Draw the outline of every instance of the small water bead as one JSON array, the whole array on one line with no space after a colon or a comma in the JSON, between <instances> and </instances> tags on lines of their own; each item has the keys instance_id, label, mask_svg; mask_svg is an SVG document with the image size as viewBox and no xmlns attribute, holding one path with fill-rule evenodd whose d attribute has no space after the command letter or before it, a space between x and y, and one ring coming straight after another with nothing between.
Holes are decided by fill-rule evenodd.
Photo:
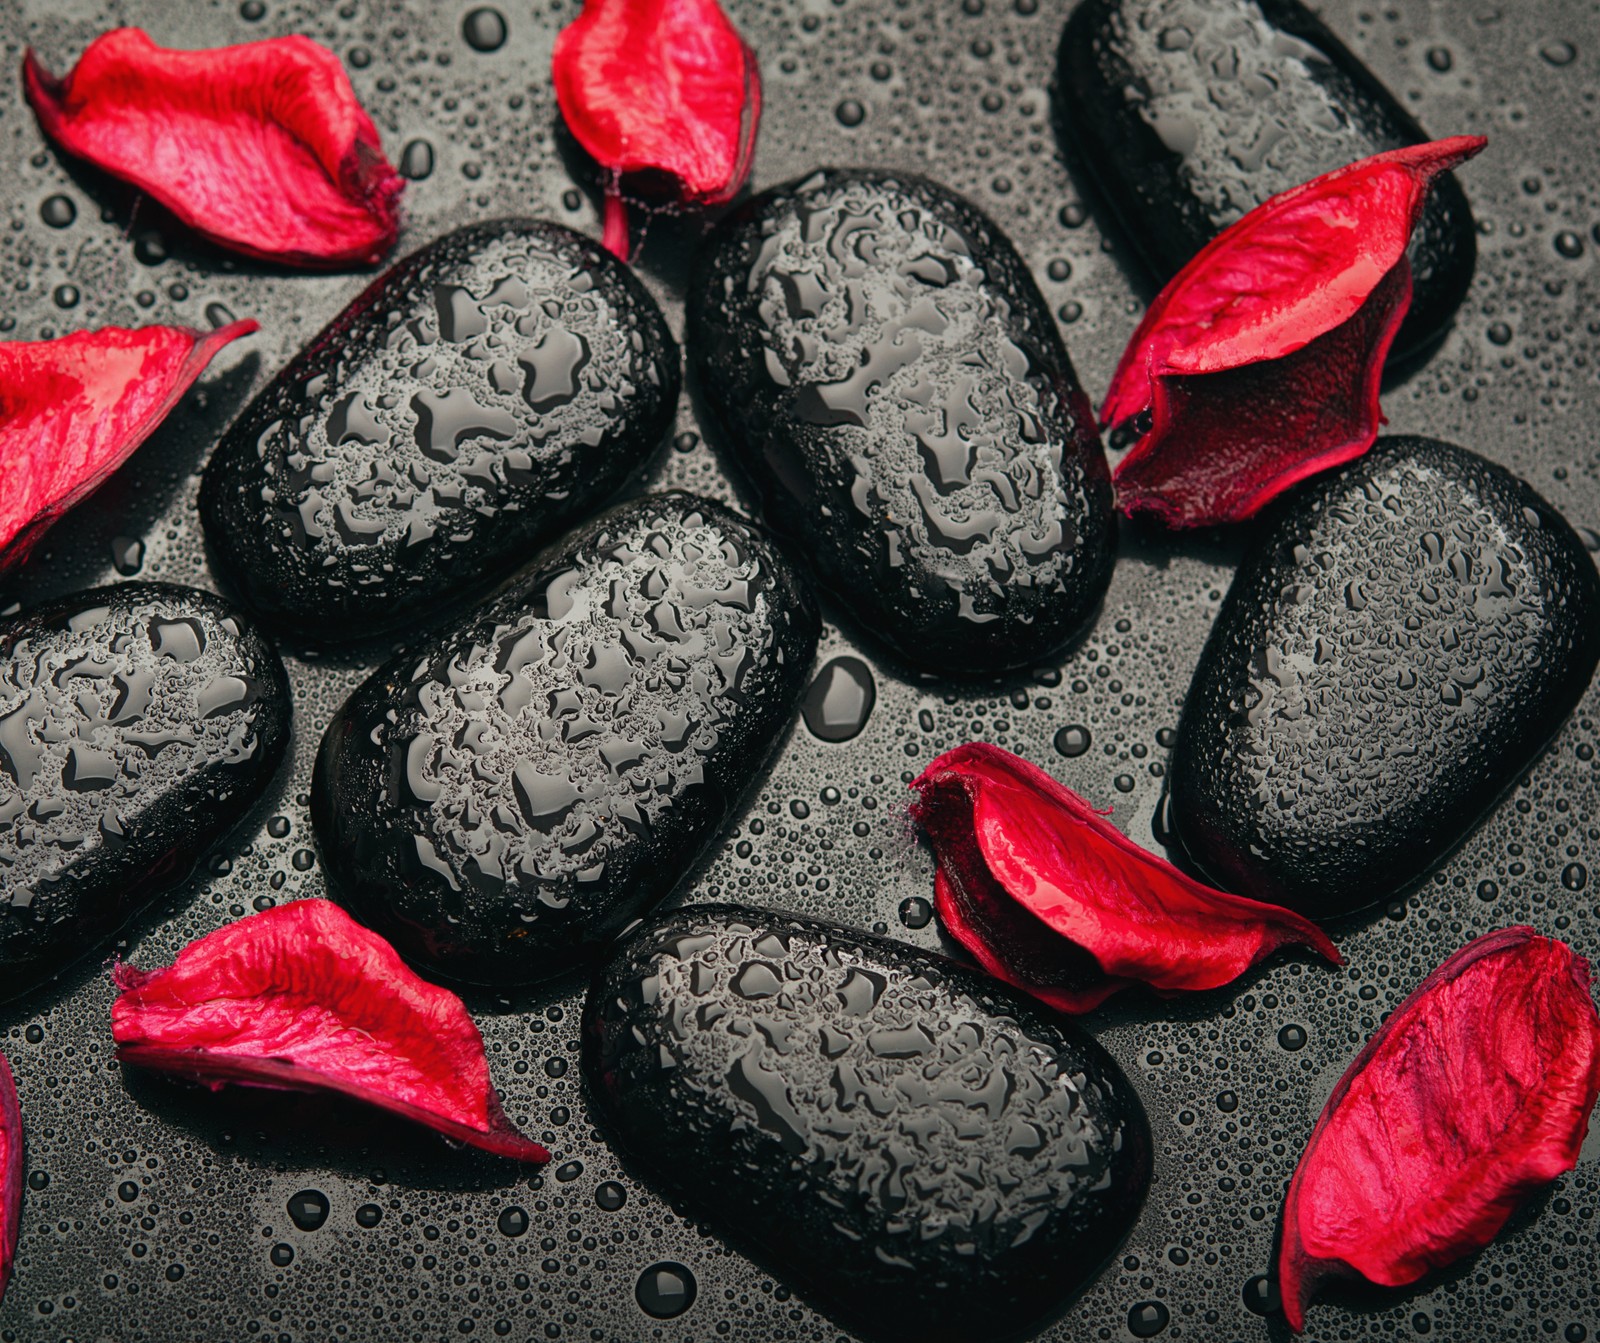
<instances>
[{"instance_id":1,"label":"small water bead","mask_svg":"<svg viewBox=\"0 0 1600 1343\"><path fill-rule=\"evenodd\" d=\"M134 537L119 536L113 539L110 546L113 566L119 574L125 577L131 577L139 573L144 564L145 548L142 539Z\"/></svg>"},{"instance_id":2,"label":"small water bead","mask_svg":"<svg viewBox=\"0 0 1600 1343\"><path fill-rule=\"evenodd\" d=\"M432 174L435 164L435 149L427 139L416 138L407 142L402 149L398 169L401 175L410 180L419 181L427 178Z\"/></svg>"},{"instance_id":3,"label":"small water bead","mask_svg":"<svg viewBox=\"0 0 1600 1343\"><path fill-rule=\"evenodd\" d=\"M1487 335L1490 342L1498 346L1508 346L1513 338L1513 330L1506 322L1498 321L1491 324L1487 330Z\"/></svg>"},{"instance_id":4,"label":"small water bead","mask_svg":"<svg viewBox=\"0 0 1600 1343\"><path fill-rule=\"evenodd\" d=\"M615 1181L605 1181L597 1186L594 1195L596 1205L605 1211L612 1212L620 1210L627 1202L627 1192L624 1186Z\"/></svg>"},{"instance_id":5,"label":"small water bead","mask_svg":"<svg viewBox=\"0 0 1600 1343\"><path fill-rule=\"evenodd\" d=\"M289 1197L287 1208L291 1220L298 1229L304 1232L317 1231L325 1222L330 1212L330 1202L325 1194L315 1189L304 1189Z\"/></svg>"},{"instance_id":6,"label":"small water bead","mask_svg":"<svg viewBox=\"0 0 1600 1343\"><path fill-rule=\"evenodd\" d=\"M1453 57L1449 49L1441 46L1436 46L1428 49L1426 53L1426 61L1430 68L1436 72L1443 73L1450 71L1453 65Z\"/></svg>"},{"instance_id":7,"label":"small water bead","mask_svg":"<svg viewBox=\"0 0 1600 1343\"><path fill-rule=\"evenodd\" d=\"M220 302L214 301L206 305L204 312L207 321L214 329L225 326L236 320L233 312L227 306Z\"/></svg>"},{"instance_id":8,"label":"small water bead","mask_svg":"<svg viewBox=\"0 0 1600 1343\"><path fill-rule=\"evenodd\" d=\"M46 198L41 204L39 210L40 217L47 226L57 229L62 229L71 225L75 220L77 211L74 203L67 195L55 194Z\"/></svg>"},{"instance_id":9,"label":"small water bead","mask_svg":"<svg viewBox=\"0 0 1600 1343\"><path fill-rule=\"evenodd\" d=\"M248 22L258 22L266 15L266 6L263 0L243 0L239 8L240 17Z\"/></svg>"},{"instance_id":10,"label":"small water bead","mask_svg":"<svg viewBox=\"0 0 1600 1343\"><path fill-rule=\"evenodd\" d=\"M1072 273L1070 262L1062 258L1051 259L1047 266L1047 274L1050 280L1058 283L1069 279Z\"/></svg>"},{"instance_id":11,"label":"small water bead","mask_svg":"<svg viewBox=\"0 0 1600 1343\"><path fill-rule=\"evenodd\" d=\"M269 1254L270 1261L273 1265L281 1268L289 1266L293 1262L295 1255L293 1247L286 1243L279 1242L272 1247Z\"/></svg>"},{"instance_id":12,"label":"small water bead","mask_svg":"<svg viewBox=\"0 0 1600 1343\"><path fill-rule=\"evenodd\" d=\"M41 1170L33 1170L27 1177L28 1186L35 1191L41 1191L49 1187L50 1179L48 1172Z\"/></svg>"},{"instance_id":13,"label":"small water bead","mask_svg":"<svg viewBox=\"0 0 1600 1343\"><path fill-rule=\"evenodd\" d=\"M1132 792L1135 785L1134 776L1124 773L1120 773L1114 777L1113 782L1115 788L1124 794Z\"/></svg>"},{"instance_id":14,"label":"small water bead","mask_svg":"<svg viewBox=\"0 0 1600 1343\"><path fill-rule=\"evenodd\" d=\"M357 46L351 48L347 55L347 62L355 69L365 69L371 64L372 56L370 50L363 46Z\"/></svg>"},{"instance_id":15,"label":"small water bead","mask_svg":"<svg viewBox=\"0 0 1600 1343\"><path fill-rule=\"evenodd\" d=\"M1058 218L1064 227L1071 229L1081 228L1087 221L1088 217L1087 209L1079 202L1070 202L1061 206L1058 212Z\"/></svg>"},{"instance_id":16,"label":"small water bead","mask_svg":"<svg viewBox=\"0 0 1600 1343\"><path fill-rule=\"evenodd\" d=\"M368 1203L356 1208L355 1219L358 1225L365 1229L372 1229L379 1225L383 1216L383 1210L378 1204Z\"/></svg>"},{"instance_id":17,"label":"small water bead","mask_svg":"<svg viewBox=\"0 0 1600 1343\"><path fill-rule=\"evenodd\" d=\"M1493 901L1499 896L1499 886L1494 880L1486 879L1479 882L1476 889L1478 900L1488 903Z\"/></svg>"},{"instance_id":18,"label":"small water bead","mask_svg":"<svg viewBox=\"0 0 1600 1343\"><path fill-rule=\"evenodd\" d=\"M287 837L291 830L291 822L287 816L275 815L267 822L267 830L270 837L280 839Z\"/></svg>"},{"instance_id":19,"label":"small water bead","mask_svg":"<svg viewBox=\"0 0 1600 1343\"><path fill-rule=\"evenodd\" d=\"M582 1161L573 1160L565 1163L556 1169L555 1177L558 1182L569 1183L582 1175L584 1168Z\"/></svg>"},{"instance_id":20,"label":"small water bead","mask_svg":"<svg viewBox=\"0 0 1600 1343\"><path fill-rule=\"evenodd\" d=\"M1286 1051L1293 1052L1301 1050L1308 1042L1308 1034L1305 1028L1297 1024L1290 1023L1283 1026L1277 1033L1277 1040L1280 1047Z\"/></svg>"},{"instance_id":21,"label":"small water bead","mask_svg":"<svg viewBox=\"0 0 1600 1343\"><path fill-rule=\"evenodd\" d=\"M1162 1332L1170 1321L1170 1312L1164 1304L1156 1301L1145 1301L1130 1308L1127 1319L1128 1330L1136 1338L1151 1338Z\"/></svg>"},{"instance_id":22,"label":"small water bead","mask_svg":"<svg viewBox=\"0 0 1600 1343\"><path fill-rule=\"evenodd\" d=\"M1564 40L1553 40L1543 44L1539 50L1540 57L1550 65L1558 68L1567 66L1573 62L1577 54L1576 48L1571 42Z\"/></svg>"},{"instance_id":23,"label":"small water bead","mask_svg":"<svg viewBox=\"0 0 1600 1343\"><path fill-rule=\"evenodd\" d=\"M801 713L808 730L821 740L834 743L850 740L861 732L871 714L876 698L875 682L870 669L858 658L846 656L832 659L820 670L803 697Z\"/></svg>"},{"instance_id":24,"label":"small water bead","mask_svg":"<svg viewBox=\"0 0 1600 1343\"><path fill-rule=\"evenodd\" d=\"M1278 1312L1281 1308L1281 1299L1276 1281L1266 1275L1258 1274L1247 1280L1243 1287L1242 1298L1245 1306L1251 1313L1260 1316Z\"/></svg>"},{"instance_id":25,"label":"small water bead","mask_svg":"<svg viewBox=\"0 0 1600 1343\"><path fill-rule=\"evenodd\" d=\"M510 1237L520 1237L526 1233L530 1225L530 1217L525 1209L517 1205L510 1205L501 1210L497 1219L497 1226L501 1234Z\"/></svg>"},{"instance_id":26,"label":"small water bead","mask_svg":"<svg viewBox=\"0 0 1600 1343\"><path fill-rule=\"evenodd\" d=\"M919 896L905 898L899 905L899 917L902 924L909 929L917 930L927 926L933 916L933 905L926 899Z\"/></svg>"},{"instance_id":27,"label":"small water bead","mask_svg":"<svg viewBox=\"0 0 1600 1343\"><path fill-rule=\"evenodd\" d=\"M1580 259L1583 255L1585 248L1583 239L1578 233L1568 230L1564 230L1554 235L1553 244L1558 254L1567 259L1572 260Z\"/></svg>"},{"instance_id":28,"label":"small water bead","mask_svg":"<svg viewBox=\"0 0 1600 1343\"><path fill-rule=\"evenodd\" d=\"M462 36L469 46L481 53L494 52L504 45L508 34L507 21L501 12L491 7L478 7L467 12L462 23Z\"/></svg>"},{"instance_id":29,"label":"small water bead","mask_svg":"<svg viewBox=\"0 0 1600 1343\"><path fill-rule=\"evenodd\" d=\"M809 806L803 799L795 799L791 801L789 809L792 816L799 820L807 819L811 815Z\"/></svg>"},{"instance_id":30,"label":"small water bead","mask_svg":"<svg viewBox=\"0 0 1600 1343\"><path fill-rule=\"evenodd\" d=\"M152 231L145 231L136 235L134 243L134 257L143 265L154 266L164 262L168 256L166 245L160 234Z\"/></svg>"},{"instance_id":31,"label":"small water bead","mask_svg":"<svg viewBox=\"0 0 1600 1343\"><path fill-rule=\"evenodd\" d=\"M82 295L76 286L69 283L65 283L56 287L53 293L53 298L57 306L63 309L70 309L76 307Z\"/></svg>"},{"instance_id":32,"label":"small water bead","mask_svg":"<svg viewBox=\"0 0 1600 1343\"><path fill-rule=\"evenodd\" d=\"M1429 1335L1432 1330L1432 1321L1430 1317L1420 1312L1415 1312L1411 1320L1413 1331L1419 1335Z\"/></svg>"},{"instance_id":33,"label":"small water bead","mask_svg":"<svg viewBox=\"0 0 1600 1343\"><path fill-rule=\"evenodd\" d=\"M545 1074L553 1079L563 1077L568 1069L568 1062L564 1057L554 1056L546 1060L544 1067Z\"/></svg>"},{"instance_id":34,"label":"small water bead","mask_svg":"<svg viewBox=\"0 0 1600 1343\"><path fill-rule=\"evenodd\" d=\"M1229 1089L1217 1094L1216 1101L1216 1107L1223 1113L1232 1113L1238 1109L1239 1103L1238 1095Z\"/></svg>"},{"instance_id":35,"label":"small water bead","mask_svg":"<svg viewBox=\"0 0 1600 1343\"><path fill-rule=\"evenodd\" d=\"M1061 755L1068 758L1075 758L1084 754L1090 747L1092 740L1089 728L1075 724L1066 726L1058 730L1053 739L1055 750Z\"/></svg>"},{"instance_id":36,"label":"small water bead","mask_svg":"<svg viewBox=\"0 0 1600 1343\"><path fill-rule=\"evenodd\" d=\"M1573 862L1565 866L1561 873L1561 883L1565 889L1575 892L1583 891L1588 883L1588 874L1585 865L1579 862Z\"/></svg>"},{"instance_id":37,"label":"small water bead","mask_svg":"<svg viewBox=\"0 0 1600 1343\"><path fill-rule=\"evenodd\" d=\"M118 1198L125 1203L131 1203L139 1197L139 1186L131 1180L122 1182L118 1186L117 1190Z\"/></svg>"},{"instance_id":38,"label":"small water bead","mask_svg":"<svg viewBox=\"0 0 1600 1343\"><path fill-rule=\"evenodd\" d=\"M693 1305L697 1292L696 1280L688 1268L676 1262L664 1261L649 1266L642 1272L636 1285L636 1300L646 1314L659 1319L671 1319L683 1314Z\"/></svg>"},{"instance_id":39,"label":"small water bead","mask_svg":"<svg viewBox=\"0 0 1600 1343\"><path fill-rule=\"evenodd\" d=\"M27 1042L31 1044L43 1043L44 1035L44 1029L37 1023L32 1023L25 1029L24 1036Z\"/></svg>"},{"instance_id":40,"label":"small water bead","mask_svg":"<svg viewBox=\"0 0 1600 1343\"><path fill-rule=\"evenodd\" d=\"M865 118L866 112L864 105L857 99L844 99L835 107L835 115L840 124L848 128L853 128L861 125Z\"/></svg>"}]
</instances>

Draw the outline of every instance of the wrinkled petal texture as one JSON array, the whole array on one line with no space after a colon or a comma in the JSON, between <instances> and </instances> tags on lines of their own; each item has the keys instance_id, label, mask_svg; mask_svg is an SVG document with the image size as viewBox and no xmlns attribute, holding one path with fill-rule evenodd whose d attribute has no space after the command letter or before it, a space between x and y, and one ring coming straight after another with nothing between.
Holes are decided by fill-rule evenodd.
<instances>
[{"instance_id":1,"label":"wrinkled petal texture","mask_svg":"<svg viewBox=\"0 0 1600 1343\"><path fill-rule=\"evenodd\" d=\"M158 426L223 345L258 328L254 320L242 320L206 333L184 327L105 328L48 341L0 343L0 567L0 574L22 561L51 523L99 486Z\"/></svg>"},{"instance_id":2,"label":"wrinkled petal texture","mask_svg":"<svg viewBox=\"0 0 1600 1343\"><path fill-rule=\"evenodd\" d=\"M493 1088L480 1033L457 995L416 977L389 944L328 901L309 898L237 921L187 946L171 967L147 973L120 965L114 975L121 993L112 1008L112 1027L119 1061L177 1073L216 1087L230 1081L282 1089L336 1092L408 1117L473 1146L524 1161L546 1161L546 1149L519 1134L505 1118Z\"/></svg>"},{"instance_id":3,"label":"wrinkled petal texture","mask_svg":"<svg viewBox=\"0 0 1600 1343\"><path fill-rule=\"evenodd\" d=\"M989 744L972 743L939 756L911 786L920 794L911 811L936 849L936 904L948 929L990 972L1065 1012L1087 1011L1120 988L1141 983L1163 994L1220 988L1284 945L1307 945L1337 965L1341 957L1324 933L1297 914L1206 887L1132 842L1078 795L1026 761Z\"/></svg>"},{"instance_id":4,"label":"wrinkled petal texture","mask_svg":"<svg viewBox=\"0 0 1600 1343\"><path fill-rule=\"evenodd\" d=\"M1450 957L1394 1012L1336 1085L1311 1136L1286 1195L1279 1274L1285 1314L1296 1331L1321 1278L1355 1273L1382 1285L1402 1286L1488 1244L1525 1196L1574 1166L1600 1086L1600 1021L1591 997L1589 965L1564 944L1517 926L1481 937Z\"/></svg>"},{"instance_id":5,"label":"wrinkled petal texture","mask_svg":"<svg viewBox=\"0 0 1600 1343\"><path fill-rule=\"evenodd\" d=\"M1101 413L1106 425L1122 425L1148 414L1150 424L1115 471L1119 508L1128 513L1150 512L1172 527L1187 527L1241 521L1305 477L1355 458L1371 447L1382 421L1378 402L1382 367L1411 299L1406 249L1433 180L1484 148L1482 137L1456 137L1363 159L1271 198L1212 241L1161 291L1124 352Z\"/></svg>"},{"instance_id":6,"label":"wrinkled petal texture","mask_svg":"<svg viewBox=\"0 0 1600 1343\"><path fill-rule=\"evenodd\" d=\"M212 50L180 51L158 47L138 28L109 31L91 43L74 69L60 80L44 69L31 49L24 58L24 88L46 135L70 153L152 195L189 227L220 245L262 258L311 268L376 263L392 247L398 232L398 198L405 182L384 158L376 128L359 103L338 57L306 37L291 36Z\"/></svg>"},{"instance_id":7,"label":"wrinkled petal texture","mask_svg":"<svg viewBox=\"0 0 1600 1343\"><path fill-rule=\"evenodd\" d=\"M607 248L626 257L626 226L614 177L636 173L660 173L672 178L681 204L716 204L733 198L747 177L762 104L757 60L715 0L586 0L581 15L557 36L552 67L557 100L568 128L587 152L614 175L607 202Z\"/></svg>"},{"instance_id":8,"label":"wrinkled petal texture","mask_svg":"<svg viewBox=\"0 0 1600 1343\"><path fill-rule=\"evenodd\" d=\"M20 1223L24 1158L22 1122L14 1077L8 1060L0 1054L0 1300L3 1300L13 1266Z\"/></svg>"}]
</instances>

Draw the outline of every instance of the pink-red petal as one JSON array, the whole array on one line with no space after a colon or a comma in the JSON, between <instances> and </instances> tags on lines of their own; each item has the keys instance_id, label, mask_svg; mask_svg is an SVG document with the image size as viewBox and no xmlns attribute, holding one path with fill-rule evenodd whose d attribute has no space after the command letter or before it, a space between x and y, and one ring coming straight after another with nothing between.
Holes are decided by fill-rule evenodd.
<instances>
[{"instance_id":1,"label":"pink-red petal","mask_svg":"<svg viewBox=\"0 0 1600 1343\"><path fill-rule=\"evenodd\" d=\"M585 0L582 14L558 35L551 64L556 96L566 124L583 148L609 172L604 245L625 260L629 256L626 213L620 194L620 178L640 174L667 178L676 205L708 205L732 199L748 175L761 108L761 89L758 62L716 0Z\"/></svg>"},{"instance_id":2,"label":"pink-red petal","mask_svg":"<svg viewBox=\"0 0 1600 1343\"><path fill-rule=\"evenodd\" d=\"M0 463L4 464L5 489L0 494L0 574L21 562L52 523L101 484L154 431L221 348L259 325L248 318L206 333L185 327L103 328L48 341L0 343Z\"/></svg>"},{"instance_id":3,"label":"pink-red petal","mask_svg":"<svg viewBox=\"0 0 1600 1343\"><path fill-rule=\"evenodd\" d=\"M139 29L109 31L91 43L71 72L57 79L28 50L23 67L25 92L46 135L68 152L150 194L193 230L222 246L268 260L309 267L375 264L391 249L399 229L398 198L405 183L384 157L377 130L359 103L338 57L306 37L290 36L212 50L184 51L161 48Z\"/></svg>"},{"instance_id":4,"label":"pink-red petal","mask_svg":"<svg viewBox=\"0 0 1600 1343\"><path fill-rule=\"evenodd\" d=\"M947 928L990 972L1064 1011L1086 1011L1120 988L1142 983L1162 994L1220 988L1284 945L1306 945L1338 965L1340 955L1320 929L1292 912L1208 888L1130 841L1080 796L1019 757L986 743L971 743L939 756L911 786L919 794L911 813L929 836L937 858L936 900Z\"/></svg>"},{"instance_id":5,"label":"pink-red petal","mask_svg":"<svg viewBox=\"0 0 1600 1343\"><path fill-rule=\"evenodd\" d=\"M1518 1205L1533 1191L1574 1167L1600 1087L1600 1019L1591 996L1589 965L1565 944L1515 926L1477 939L1443 963L1388 1019L1334 1086L1288 1188L1278 1271L1285 1315L1295 1331L1303 1329L1305 1309L1324 1278L1358 1275L1381 1285L1403 1286L1488 1244Z\"/></svg>"},{"instance_id":6,"label":"pink-red petal","mask_svg":"<svg viewBox=\"0 0 1600 1343\"><path fill-rule=\"evenodd\" d=\"M215 931L185 948L171 967L147 972L120 965L114 975L120 992L111 1013L119 1061L174 1073L217 1087L225 1083L342 1094L413 1120L475 1147L523 1161L548 1161L547 1150L519 1133L506 1119L492 1083L480 1033L457 995L416 977L389 944L326 900L310 899L267 910Z\"/></svg>"},{"instance_id":7,"label":"pink-red petal","mask_svg":"<svg viewBox=\"0 0 1600 1343\"><path fill-rule=\"evenodd\" d=\"M8 1060L0 1054L0 1301L4 1298L14 1262L21 1216L24 1154L22 1122L14 1077Z\"/></svg>"}]
</instances>

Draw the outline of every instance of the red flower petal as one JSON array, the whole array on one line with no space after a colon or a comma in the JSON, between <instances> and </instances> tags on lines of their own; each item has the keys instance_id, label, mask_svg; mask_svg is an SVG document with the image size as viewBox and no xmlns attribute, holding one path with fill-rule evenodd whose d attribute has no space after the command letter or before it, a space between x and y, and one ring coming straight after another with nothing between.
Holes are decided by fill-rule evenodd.
<instances>
[{"instance_id":1,"label":"red flower petal","mask_svg":"<svg viewBox=\"0 0 1600 1343\"><path fill-rule=\"evenodd\" d=\"M99 486L154 431L223 345L259 328L248 318L205 333L185 327L106 328L73 334L53 341L0 343L0 461L6 464L6 488L0 495L0 574L21 561L55 520Z\"/></svg>"},{"instance_id":2,"label":"red flower petal","mask_svg":"<svg viewBox=\"0 0 1600 1343\"><path fill-rule=\"evenodd\" d=\"M1411 298L1405 250L1433 179L1483 149L1482 137L1456 137L1363 159L1272 197L1212 241L1160 292L1122 356L1102 411L1103 423L1121 426L1148 411L1153 421L1114 473L1123 511L1153 511L1171 526L1188 526L1242 520L1305 476L1354 458L1370 448L1379 427L1378 392L1382 364Z\"/></svg>"},{"instance_id":3,"label":"red flower petal","mask_svg":"<svg viewBox=\"0 0 1600 1343\"><path fill-rule=\"evenodd\" d=\"M1323 932L1298 914L1206 887L1133 843L1077 794L1022 759L989 744L973 743L940 755L911 786L919 795L911 814L930 836L938 864L935 887L938 910L949 931L989 972L1064 1012L1087 1012L1120 988L1140 983L1164 994L1222 987L1285 944L1307 945L1337 965L1341 956Z\"/></svg>"},{"instance_id":4,"label":"red flower petal","mask_svg":"<svg viewBox=\"0 0 1600 1343\"><path fill-rule=\"evenodd\" d=\"M584 149L614 175L607 191L604 245L626 261L629 251L626 215L617 178L634 173L665 174L678 204L704 205L724 202L735 196L748 174L762 104L757 60L715 0L585 0L583 11L558 37L552 58L556 96L567 125Z\"/></svg>"},{"instance_id":5,"label":"red flower petal","mask_svg":"<svg viewBox=\"0 0 1600 1343\"><path fill-rule=\"evenodd\" d=\"M457 995L416 977L385 940L358 924L329 900L307 899L252 915L189 944L169 968L148 972L119 965L113 974L120 993L112 1008L112 1030L121 1062L185 1075L217 1089L227 1081L267 1088L341 1093L417 1121L462 1142L518 1160L544 1162L549 1152L516 1131L505 1117L492 1084L480 1033Z\"/></svg>"},{"instance_id":6,"label":"red flower petal","mask_svg":"<svg viewBox=\"0 0 1600 1343\"><path fill-rule=\"evenodd\" d=\"M23 1173L23 1129L14 1078L8 1060L0 1054L0 1301L4 1298L13 1265L20 1223Z\"/></svg>"},{"instance_id":7,"label":"red flower petal","mask_svg":"<svg viewBox=\"0 0 1600 1343\"><path fill-rule=\"evenodd\" d=\"M1478 938L1443 963L1389 1018L1334 1087L1297 1168L1284 1203L1279 1279L1286 1318L1295 1330L1303 1329L1305 1309L1323 1278L1358 1275L1387 1286L1404 1285L1489 1243L1524 1196L1574 1166L1600 1086L1600 1019L1590 996L1590 966L1564 944L1516 926Z\"/></svg>"},{"instance_id":8,"label":"red flower petal","mask_svg":"<svg viewBox=\"0 0 1600 1343\"><path fill-rule=\"evenodd\" d=\"M405 183L384 158L377 131L361 106L336 55L306 37L293 36L204 51L176 51L158 47L138 28L109 31L91 43L72 72L59 80L44 69L31 49L24 57L24 89L46 135L67 151L152 195L195 231L223 246L272 261L316 267L377 263L391 247L399 231L397 200Z\"/></svg>"}]
</instances>

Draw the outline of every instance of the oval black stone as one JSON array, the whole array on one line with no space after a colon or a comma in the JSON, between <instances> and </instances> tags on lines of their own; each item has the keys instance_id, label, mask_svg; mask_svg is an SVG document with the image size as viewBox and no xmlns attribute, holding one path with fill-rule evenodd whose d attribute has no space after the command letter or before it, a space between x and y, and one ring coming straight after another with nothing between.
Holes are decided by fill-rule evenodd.
<instances>
[{"instance_id":1,"label":"oval black stone","mask_svg":"<svg viewBox=\"0 0 1600 1343\"><path fill-rule=\"evenodd\" d=\"M284 669L272 647L251 623L213 594L174 585L136 582L56 598L0 625L0 999L17 996L99 948L159 895L185 877L196 859L234 824L265 789L286 748L292 705Z\"/></svg>"},{"instance_id":2,"label":"oval black stone","mask_svg":"<svg viewBox=\"0 0 1600 1343\"><path fill-rule=\"evenodd\" d=\"M1081 629L1109 582L1115 534L1108 473L1091 410L1046 306L1020 257L990 219L942 187L908 174L828 170L757 196L719 224L698 259L688 302L689 344L698 380L737 460L758 484L772 525L799 539L818 577L867 628L911 662L957 676L1033 665Z\"/></svg>"},{"instance_id":3,"label":"oval black stone","mask_svg":"<svg viewBox=\"0 0 1600 1343\"><path fill-rule=\"evenodd\" d=\"M1071 1023L985 975L930 953L814 919L713 904L672 911L630 937L591 987L583 1022L584 1074L608 1134L697 1221L702 1219L840 1320L867 1335L929 1342L1008 1338L1043 1321L1094 1276L1123 1240L1143 1203L1151 1171L1151 1138L1138 1097L1111 1057Z\"/></svg>"},{"instance_id":4,"label":"oval black stone","mask_svg":"<svg viewBox=\"0 0 1600 1343\"><path fill-rule=\"evenodd\" d=\"M603 502L651 454L673 421L680 386L679 353L656 304L629 270L593 242L554 224L514 218L460 228L405 259L370 286L257 397L229 430L206 470L199 502L208 540L229 581L262 617L325 645L400 628L455 595L486 587Z\"/></svg>"},{"instance_id":5,"label":"oval black stone","mask_svg":"<svg viewBox=\"0 0 1600 1343\"><path fill-rule=\"evenodd\" d=\"M1080 0L1064 31L1053 88L1058 129L1159 281L1166 282L1212 238L1268 197L1354 160L1431 139L1389 91L1300 0ZM1395 344L1397 358L1416 353L1443 333L1469 287L1476 256L1475 223L1459 183L1448 175L1436 183L1410 248L1414 282L1413 302Z\"/></svg>"},{"instance_id":6,"label":"oval black stone","mask_svg":"<svg viewBox=\"0 0 1600 1343\"><path fill-rule=\"evenodd\" d=\"M311 809L333 893L359 918L432 973L459 982L507 986L531 984L569 970L675 886L710 843L783 736L805 682L819 633L819 616L801 578L756 527L709 501L674 492L621 504L565 539L462 622L381 666L351 697L325 733L315 771Z\"/></svg>"},{"instance_id":7,"label":"oval black stone","mask_svg":"<svg viewBox=\"0 0 1600 1343\"><path fill-rule=\"evenodd\" d=\"M1171 821L1187 852L1224 887L1322 918L1390 899L1433 868L1531 763L1583 694L1600 656L1600 585L1593 561L1570 526L1525 483L1468 451L1421 437L1382 438L1366 457L1297 489L1266 515L1218 616L1191 685L1171 760Z\"/></svg>"}]
</instances>

